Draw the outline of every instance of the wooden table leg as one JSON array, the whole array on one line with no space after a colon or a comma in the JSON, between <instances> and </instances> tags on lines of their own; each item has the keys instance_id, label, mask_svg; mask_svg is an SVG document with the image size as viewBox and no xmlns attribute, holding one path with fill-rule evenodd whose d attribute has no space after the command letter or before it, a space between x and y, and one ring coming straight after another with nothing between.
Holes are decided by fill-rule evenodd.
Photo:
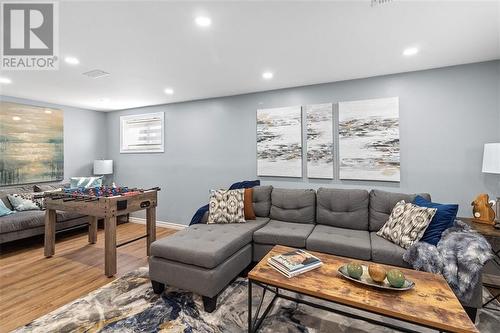
<instances>
[{"instance_id":1,"label":"wooden table leg","mask_svg":"<svg viewBox=\"0 0 500 333\"><path fill-rule=\"evenodd\" d=\"M147 237L147 256L150 256L150 249L151 243L155 241L156 239L156 207L151 207L146 209L146 215Z\"/></svg>"},{"instance_id":2,"label":"wooden table leg","mask_svg":"<svg viewBox=\"0 0 500 333\"><path fill-rule=\"evenodd\" d=\"M91 244L95 244L97 240L98 222L98 221L97 217L93 216L89 216L89 223L88 238L88 242Z\"/></svg>"},{"instance_id":3,"label":"wooden table leg","mask_svg":"<svg viewBox=\"0 0 500 333\"><path fill-rule=\"evenodd\" d=\"M50 257L54 255L55 251L55 242L56 220L56 211L51 209L47 209L45 213L45 232L44 249L44 253L45 257Z\"/></svg>"},{"instance_id":4,"label":"wooden table leg","mask_svg":"<svg viewBox=\"0 0 500 333\"><path fill-rule=\"evenodd\" d=\"M117 253L116 244L116 216L111 217L107 217L104 219L105 235L105 274L107 277L111 277L115 275L117 270L117 262L116 251Z\"/></svg>"}]
</instances>

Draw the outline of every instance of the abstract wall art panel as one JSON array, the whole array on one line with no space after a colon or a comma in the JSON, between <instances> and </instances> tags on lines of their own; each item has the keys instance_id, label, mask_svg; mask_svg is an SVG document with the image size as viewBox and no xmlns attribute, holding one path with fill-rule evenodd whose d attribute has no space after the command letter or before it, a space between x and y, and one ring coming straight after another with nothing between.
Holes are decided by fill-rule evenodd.
<instances>
[{"instance_id":1,"label":"abstract wall art panel","mask_svg":"<svg viewBox=\"0 0 500 333\"><path fill-rule=\"evenodd\" d=\"M268 109L261 109L257 110L257 172L258 176L302 177L302 118L300 105L294 107L288 107Z\"/></svg>"},{"instance_id":2,"label":"abstract wall art panel","mask_svg":"<svg viewBox=\"0 0 500 333\"><path fill-rule=\"evenodd\" d=\"M400 182L400 156L399 133L399 101L398 97L387 98L345 102L339 102L339 145L340 179L353 180L368 180Z\"/></svg>"},{"instance_id":3,"label":"abstract wall art panel","mask_svg":"<svg viewBox=\"0 0 500 333\"><path fill-rule=\"evenodd\" d=\"M63 111L51 108L44 108L8 102L0 102L0 185L20 184L59 180L63 179L64 160L63 135Z\"/></svg>"},{"instance_id":4,"label":"abstract wall art panel","mask_svg":"<svg viewBox=\"0 0 500 333\"><path fill-rule=\"evenodd\" d=\"M333 179L333 114L332 103L322 104L309 105L302 107L306 114L307 126L307 176L310 178Z\"/></svg>"}]
</instances>

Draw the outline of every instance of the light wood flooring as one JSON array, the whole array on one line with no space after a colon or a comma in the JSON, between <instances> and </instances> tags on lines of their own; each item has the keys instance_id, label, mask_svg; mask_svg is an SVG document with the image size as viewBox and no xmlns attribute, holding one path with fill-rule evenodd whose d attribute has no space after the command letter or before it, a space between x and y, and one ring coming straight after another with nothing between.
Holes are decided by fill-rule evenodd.
<instances>
[{"instance_id":1,"label":"light wood flooring","mask_svg":"<svg viewBox=\"0 0 500 333\"><path fill-rule=\"evenodd\" d=\"M87 228L56 234L56 254L51 258L45 258L43 254L43 237L38 237L6 244L0 248L0 332L8 332L52 311L65 304L87 294L92 291L141 266L147 266L146 245L146 238L118 248L117 255L117 264L118 272L114 278L107 278L104 274L104 231L99 228L97 244L88 244ZM117 242L121 243L145 234L145 225L130 223L126 223L117 226ZM177 230L157 227L157 239L164 237L175 232Z\"/></svg>"}]
</instances>

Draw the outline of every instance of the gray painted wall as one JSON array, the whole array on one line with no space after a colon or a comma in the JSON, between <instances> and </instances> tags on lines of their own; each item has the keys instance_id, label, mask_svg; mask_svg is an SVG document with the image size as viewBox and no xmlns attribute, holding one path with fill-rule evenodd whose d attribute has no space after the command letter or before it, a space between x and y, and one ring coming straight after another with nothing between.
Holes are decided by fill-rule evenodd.
<instances>
[{"instance_id":1,"label":"gray painted wall","mask_svg":"<svg viewBox=\"0 0 500 333\"><path fill-rule=\"evenodd\" d=\"M4 96L0 96L1 101L13 102L37 106L57 108L64 110L64 175L65 179L75 176L92 176L93 160L106 157L106 115L101 112L87 110L54 104L46 103L25 99L16 98Z\"/></svg>"},{"instance_id":2,"label":"gray painted wall","mask_svg":"<svg viewBox=\"0 0 500 333\"><path fill-rule=\"evenodd\" d=\"M207 202L209 189L225 188L233 182L256 178L256 109L263 108L399 96L400 104L401 179L399 184L376 182L307 180L309 179L261 178L263 183L281 187L317 188L322 186L344 188L373 188L405 192L430 192L436 202L459 203L461 216L470 216L470 202L477 193L486 192L492 195L500 195L500 175L481 174L483 144L487 142L500 142L500 61L488 62L309 86L227 97L139 108L107 113L108 157L115 161L115 180L121 184L146 187L161 186L158 213L158 220L187 224L196 209ZM151 154L119 154L119 116L153 112L165 111L165 153Z\"/></svg>"}]
</instances>

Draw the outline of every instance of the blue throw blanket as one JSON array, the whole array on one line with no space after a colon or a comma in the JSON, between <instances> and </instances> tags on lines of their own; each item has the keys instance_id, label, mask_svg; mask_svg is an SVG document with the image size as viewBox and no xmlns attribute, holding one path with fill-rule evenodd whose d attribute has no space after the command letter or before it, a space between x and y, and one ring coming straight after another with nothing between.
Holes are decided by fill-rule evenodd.
<instances>
[{"instance_id":1,"label":"blue throw blanket","mask_svg":"<svg viewBox=\"0 0 500 333\"><path fill-rule=\"evenodd\" d=\"M261 185L260 184L260 180L256 180L252 181L244 181L235 183L230 186L229 190L239 189L250 188ZM202 223L201 222L204 215L209 210L209 206L208 204L204 206L203 206L198 209L194 215L191 220L190 225Z\"/></svg>"}]
</instances>

